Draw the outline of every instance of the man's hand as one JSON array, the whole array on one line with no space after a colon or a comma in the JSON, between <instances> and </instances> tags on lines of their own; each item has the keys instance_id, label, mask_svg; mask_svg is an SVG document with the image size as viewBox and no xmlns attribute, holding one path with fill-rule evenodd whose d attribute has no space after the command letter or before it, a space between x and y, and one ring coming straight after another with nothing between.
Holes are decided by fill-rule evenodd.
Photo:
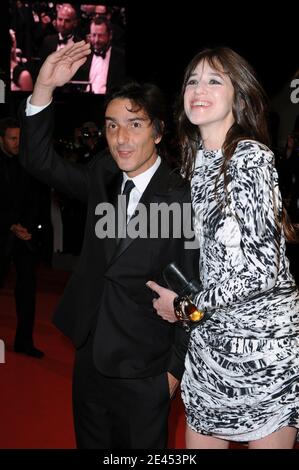
<instances>
[{"instance_id":1,"label":"man's hand","mask_svg":"<svg viewBox=\"0 0 299 470\"><path fill-rule=\"evenodd\" d=\"M41 106L48 104L51 100L54 89L59 86L62 86L71 80L71 79L77 71L85 62L90 52L90 44L83 41L81 41L67 46L49 55L42 66L39 72L30 102L32 105Z\"/></svg>"},{"instance_id":2,"label":"man's hand","mask_svg":"<svg viewBox=\"0 0 299 470\"><path fill-rule=\"evenodd\" d=\"M156 310L159 316L160 316L165 320L169 322L173 323L177 321L177 319L174 312L173 303L174 298L178 296L176 293L168 289L161 286L153 281L148 281L146 284L147 286L159 295L159 298L153 299L153 306Z\"/></svg>"},{"instance_id":3,"label":"man's hand","mask_svg":"<svg viewBox=\"0 0 299 470\"><path fill-rule=\"evenodd\" d=\"M24 227L19 223L17 224L13 224L10 228L11 231L20 239L25 241L30 240L31 240L32 236L25 227Z\"/></svg>"},{"instance_id":4,"label":"man's hand","mask_svg":"<svg viewBox=\"0 0 299 470\"><path fill-rule=\"evenodd\" d=\"M173 397L179 384L179 380L175 377L169 372L167 372L168 379L169 389L170 398L174 398Z\"/></svg>"}]
</instances>

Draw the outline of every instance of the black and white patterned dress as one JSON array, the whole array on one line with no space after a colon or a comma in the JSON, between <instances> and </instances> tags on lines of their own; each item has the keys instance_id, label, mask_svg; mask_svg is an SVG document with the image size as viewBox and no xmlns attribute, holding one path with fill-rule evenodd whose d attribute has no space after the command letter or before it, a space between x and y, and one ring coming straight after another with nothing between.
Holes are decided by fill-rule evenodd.
<instances>
[{"instance_id":1,"label":"black and white patterned dress","mask_svg":"<svg viewBox=\"0 0 299 470\"><path fill-rule=\"evenodd\" d=\"M182 384L182 394L186 409L188 425L197 432L235 441L247 441L261 438L286 426L299 427L299 296L294 280L289 271L289 263L285 255L285 238L277 223L281 210L281 199L278 187L278 178L273 162L273 154L267 147L254 141L244 140L239 143L229 165L228 176L228 204L223 208L224 187L223 176L219 180L215 197L215 182L223 159L221 151L211 151L199 150L192 182L192 198L195 214L195 229L201 249L200 264L200 278L203 286L195 301L198 306L213 310L213 317L192 331Z\"/></svg>"}]
</instances>

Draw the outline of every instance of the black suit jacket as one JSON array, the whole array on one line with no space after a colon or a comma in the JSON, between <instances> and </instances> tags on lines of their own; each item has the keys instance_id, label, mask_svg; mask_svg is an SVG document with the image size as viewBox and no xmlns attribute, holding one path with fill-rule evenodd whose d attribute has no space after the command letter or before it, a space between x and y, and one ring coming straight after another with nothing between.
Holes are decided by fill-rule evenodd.
<instances>
[{"instance_id":1,"label":"black suit jacket","mask_svg":"<svg viewBox=\"0 0 299 470\"><path fill-rule=\"evenodd\" d=\"M110 58L107 79L107 92L109 89L122 83L126 75L125 54L123 50L116 47L112 45ZM88 81L92 60L94 54L92 53L88 56L86 61L76 74L76 80L81 80Z\"/></svg>"},{"instance_id":2,"label":"black suit jacket","mask_svg":"<svg viewBox=\"0 0 299 470\"><path fill-rule=\"evenodd\" d=\"M95 329L94 344L94 361L99 371L107 376L118 377L145 377L169 371L178 378L182 375L188 336L180 326L165 321L158 316L152 306L153 292L144 285L151 279L163 285L162 270L167 264L175 260L182 265L190 276L197 276L198 254L196 250L184 250L184 237L175 238L171 229L169 238L147 238L127 239L117 245L115 238L98 238L95 230L99 217L96 213L96 206L102 202L115 203L122 174L110 156L94 159L91 166L81 166L64 161L54 152L51 141L53 125L52 105L36 115L27 118L22 114L23 123L21 137L21 147L22 163L40 179L58 189L88 202L88 207L84 241L79 262L61 300L54 317L54 323L61 331L71 338L77 347L84 344L90 332ZM147 207L150 202L161 202L182 204L190 201L190 189L177 174L172 173L163 161L146 188L141 200ZM186 219L179 223L184 226Z\"/></svg>"},{"instance_id":3,"label":"black suit jacket","mask_svg":"<svg viewBox=\"0 0 299 470\"><path fill-rule=\"evenodd\" d=\"M39 216L40 209L39 202L39 185L23 168L19 162L19 156L8 156L0 150L0 254L5 255L9 255L13 247L14 235L10 229L12 224L20 223L34 235ZM30 249L34 249L34 238L29 242L23 242Z\"/></svg>"},{"instance_id":4,"label":"black suit jacket","mask_svg":"<svg viewBox=\"0 0 299 470\"><path fill-rule=\"evenodd\" d=\"M39 55L42 63L44 62L47 57L57 49L59 37L58 33L54 33L56 34L49 35L45 37L42 43L41 47L39 51ZM78 42L83 39L76 32L73 37L73 42Z\"/></svg>"}]
</instances>

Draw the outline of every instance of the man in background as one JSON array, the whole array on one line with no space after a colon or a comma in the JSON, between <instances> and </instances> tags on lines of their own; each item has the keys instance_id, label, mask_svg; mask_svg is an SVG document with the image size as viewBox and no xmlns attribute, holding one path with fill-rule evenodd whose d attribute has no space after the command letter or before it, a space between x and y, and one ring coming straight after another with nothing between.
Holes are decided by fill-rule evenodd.
<instances>
[{"instance_id":1,"label":"man in background","mask_svg":"<svg viewBox=\"0 0 299 470\"><path fill-rule=\"evenodd\" d=\"M121 83L125 76L125 54L123 50L116 47L112 44L112 39L113 35L112 31L111 24L105 17L95 17L90 24L90 32L88 36L92 52L83 66L76 76L78 79L87 80L91 83L91 92L98 94L105 94L107 90Z\"/></svg>"},{"instance_id":2,"label":"man in background","mask_svg":"<svg viewBox=\"0 0 299 470\"><path fill-rule=\"evenodd\" d=\"M69 44L79 41L81 39L77 33L78 19L76 10L74 6L68 3L62 3L57 9L57 16L54 23L54 26L56 30L56 34L46 36L42 44L39 54L42 62L44 61L49 54L64 47Z\"/></svg>"},{"instance_id":3,"label":"man in background","mask_svg":"<svg viewBox=\"0 0 299 470\"><path fill-rule=\"evenodd\" d=\"M36 288L36 248L34 238L34 231L37 224L39 209L38 205L37 184L22 168L18 160L20 127L16 120L9 118L5 118L0 121L0 288L3 284L12 259L14 263L16 271L15 299L17 319L17 325L14 343L14 352L22 353L35 358L42 358L45 354L34 346L33 335L35 312Z\"/></svg>"}]
</instances>

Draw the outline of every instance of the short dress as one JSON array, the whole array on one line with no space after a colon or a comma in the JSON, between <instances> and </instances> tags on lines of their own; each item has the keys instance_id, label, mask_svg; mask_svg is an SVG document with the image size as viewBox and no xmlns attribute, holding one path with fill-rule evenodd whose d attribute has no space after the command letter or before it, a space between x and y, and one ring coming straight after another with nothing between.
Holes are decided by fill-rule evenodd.
<instances>
[{"instance_id":1,"label":"short dress","mask_svg":"<svg viewBox=\"0 0 299 470\"><path fill-rule=\"evenodd\" d=\"M182 385L182 395L185 406L188 426L196 432L233 441L247 441L259 439L286 426L299 427L299 296L285 253L285 238L279 222L282 209L273 153L265 146L255 141L245 140L238 143L227 172L227 193L225 197L223 176L217 179L223 160L222 152L199 149L191 184L195 231L200 247L200 279L203 286L193 301L201 308L214 312L210 319L194 328L191 333Z\"/></svg>"}]
</instances>

